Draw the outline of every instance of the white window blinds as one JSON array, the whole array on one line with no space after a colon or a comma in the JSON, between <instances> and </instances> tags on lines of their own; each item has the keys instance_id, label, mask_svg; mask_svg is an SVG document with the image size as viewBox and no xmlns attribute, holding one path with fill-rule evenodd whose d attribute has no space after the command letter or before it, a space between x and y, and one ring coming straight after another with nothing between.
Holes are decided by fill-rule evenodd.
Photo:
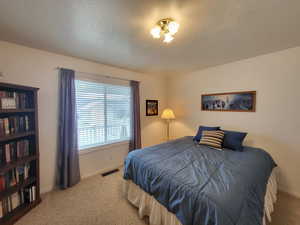
<instances>
[{"instance_id":1,"label":"white window blinds","mask_svg":"<svg viewBox=\"0 0 300 225\"><path fill-rule=\"evenodd\" d=\"M76 80L76 104L77 110L78 132L78 139L79 149L81 150L94 147L101 145L118 142L126 140L129 140L130 136L131 113L131 88L127 86L123 86L100 83L80 80Z\"/></svg>"}]
</instances>

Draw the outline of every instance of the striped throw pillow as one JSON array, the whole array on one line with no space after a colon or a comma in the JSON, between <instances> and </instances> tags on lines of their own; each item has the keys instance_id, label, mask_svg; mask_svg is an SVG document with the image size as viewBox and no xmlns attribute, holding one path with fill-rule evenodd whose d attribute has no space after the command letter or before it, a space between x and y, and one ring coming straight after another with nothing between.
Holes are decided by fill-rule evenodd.
<instances>
[{"instance_id":1,"label":"striped throw pillow","mask_svg":"<svg viewBox=\"0 0 300 225\"><path fill-rule=\"evenodd\" d=\"M220 130L216 130L218 131L203 131L202 133L202 137L199 143L200 144L209 146L215 148L219 150L222 150L222 146L224 135L224 131Z\"/></svg>"}]
</instances>

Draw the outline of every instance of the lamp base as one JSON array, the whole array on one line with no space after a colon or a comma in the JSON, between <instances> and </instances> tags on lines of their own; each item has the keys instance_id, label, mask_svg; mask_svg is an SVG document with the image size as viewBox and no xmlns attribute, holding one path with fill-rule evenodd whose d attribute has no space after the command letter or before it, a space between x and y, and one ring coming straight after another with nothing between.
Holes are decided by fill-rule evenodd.
<instances>
[{"instance_id":1,"label":"lamp base","mask_svg":"<svg viewBox=\"0 0 300 225\"><path fill-rule=\"evenodd\" d=\"M171 140L170 139L170 122L172 121L168 120L167 121L167 141Z\"/></svg>"}]
</instances>

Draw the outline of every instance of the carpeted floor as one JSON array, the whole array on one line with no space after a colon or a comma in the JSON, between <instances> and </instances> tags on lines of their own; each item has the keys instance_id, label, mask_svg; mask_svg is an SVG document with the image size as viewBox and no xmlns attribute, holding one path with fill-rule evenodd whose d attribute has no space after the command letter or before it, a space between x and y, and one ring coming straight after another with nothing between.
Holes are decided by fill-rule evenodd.
<instances>
[{"instance_id":1,"label":"carpeted floor","mask_svg":"<svg viewBox=\"0 0 300 225\"><path fill-rule=\"evenodd\" d=\"M103 178L99 175L84 180L73 188L62 191L54 191L43 196L42 203L17 222L17 225L147 225L147 221L139 219L136 208L130 205L122 196L122 182L121 171ZM274 219L271 225L297 225L300 220L300 200L296 200L284 194L280 194L278 203L273 216Z\"/></svg>"},{"instance_id":2,"label":"carpeted floor","mask_svg":"<svg viewBox=\"0 0 300 225\"><path fill-rule=\"evenodd\" d=\"M130 205L122 196L122 183L121 172L120 172L104 177L100 175L85 179L74 187L63 191L60 190L54 191L42 196L42 203L21 219L16 225L146 225L145 221L139 219L136 208Z\"/></svg>"}]
</instances>

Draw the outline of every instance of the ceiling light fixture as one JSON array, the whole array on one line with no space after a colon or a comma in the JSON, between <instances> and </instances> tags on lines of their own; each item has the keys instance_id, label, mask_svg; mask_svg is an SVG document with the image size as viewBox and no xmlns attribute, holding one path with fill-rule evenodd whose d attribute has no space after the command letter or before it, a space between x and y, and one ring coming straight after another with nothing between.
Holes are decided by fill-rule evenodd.
<instances>
[{"instance_id":1,"label":"ceiling light fixture","mask_svg":"<svg viewBox=\"0 0 300 225\"><path fill-rule=\"evenodd\" d=\"M158 21L156 26L152 28L150 32L153 37L153 38L158 39L162 36L164 37L163 43L170 43L174 38L174 34L177 33L177 32L179 28L179 24L172 19L170 18L166 18L164 19L160 19L162 20Z\"/></svg>"}]
</instances>

